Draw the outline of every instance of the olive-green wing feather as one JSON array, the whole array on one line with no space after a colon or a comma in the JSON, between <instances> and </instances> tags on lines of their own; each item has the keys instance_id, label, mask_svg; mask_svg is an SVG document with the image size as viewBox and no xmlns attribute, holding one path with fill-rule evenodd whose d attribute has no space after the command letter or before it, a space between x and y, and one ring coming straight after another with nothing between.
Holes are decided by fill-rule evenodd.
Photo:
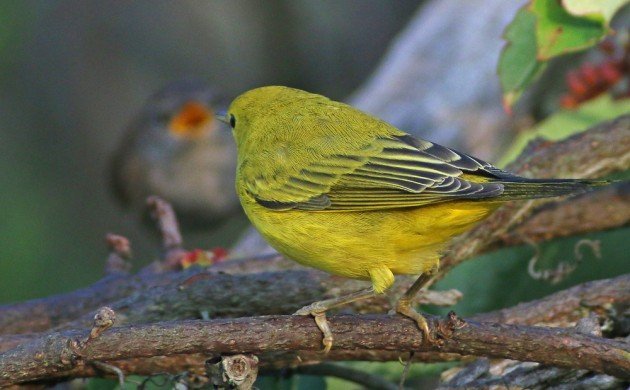
<instances>
[{"instance_id":1,"label":"olive-green wing feather","mask_svg":"<svg viewBox=\"0 0 630 390\"><path fill-rule=\"evenodd\" d=\"M351 153L327 155L312 161L301 169L286 176L269 178L259 177L246 183L246 188L259 204L271 209L282 210L290 209L311 210L372 210L413 207L456 199L478 199L499 196L503 191L503 184L486 182L508 174L485 162L442 146L406 135L376 138L366 147L358 148ZM479 176L479 182L463 179L464 174Z\"/></svg>"}]
</instances>

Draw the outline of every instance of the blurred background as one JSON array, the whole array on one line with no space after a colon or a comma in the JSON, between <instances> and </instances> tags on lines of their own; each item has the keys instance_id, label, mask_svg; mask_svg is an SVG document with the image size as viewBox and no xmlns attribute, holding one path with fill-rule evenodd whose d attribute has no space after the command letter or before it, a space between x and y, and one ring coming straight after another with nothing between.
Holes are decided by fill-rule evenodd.
<instances>
[{"instance_id":1,"label":"blurred background","mask_svg":"<svg viewBox=\"0 0 630 390\"><path fill-rule=\"evenodd\" d=\"M275 1L106 1L63 0L54 2L6 0L0 3L0 303L44 296L85 286L101 277L107 250L103 239L106 232L115 232L130 237L135 254L134 267L147 264L159 253L155 235L115 202L107 182L107 169L112 155L132 117L139 112L147 98L172 80L196 76L223 90L228 97L260 85L283 84L320 93L341 100L358 87L374 68L391 40L406 24L421 3L417 1ZM227 246L246 222L232 219L220 233L186 236L189 246Z\"/></svg>"},{"instance_id":2,"label":"blurred background","mask_svg":"<svg viewBox=\"0 0 630 390\"><path fill-rule=\"evenodd\" d=\"M502 46L501 32L525 1L481 0L460 1L376 0L162 1L4 0L0 2L0 304L41 297L85 287L102 277L107 253L104 237L110 231L131 239L136 270L159 256L159 242L154 231L114 200L108 169L130 123L151 96L174 80L198 78L221 91L228 100L250 88L277 83L304 89L351 103L413 133L492 161L504 154L515 156L526 140L517 138L520 130L536 127L552 139L630 111L630 98L613 101L605 96L579 111L560 110L559 100L566 91L565 76L582 61L581 53L551 61L541 81L526 94L511 117L503 111L496 67ZM462 264L436 285L437 289L458 288L466 298L453 308L462 316L536 298L584 281L610 277L627 272L628 223L616 229L560 239L538 245L505 249ZM249 224L242 215L235 215L214 230L186 231L184 239L188 248L230 247ZM527 264L538 253L537 269L554 269L562 261L580 266L559 283L534 279L527 271ZM370 372L387 372L395 378L402 368L397 364L363 363ZM443 366L420 365L435 378ZM601 254L581 244L586 241L598 244ZM595 48L584 55L589 61L600 56ZM628 21L620 31L628 35Z\"/></svg>"}]
</instances>

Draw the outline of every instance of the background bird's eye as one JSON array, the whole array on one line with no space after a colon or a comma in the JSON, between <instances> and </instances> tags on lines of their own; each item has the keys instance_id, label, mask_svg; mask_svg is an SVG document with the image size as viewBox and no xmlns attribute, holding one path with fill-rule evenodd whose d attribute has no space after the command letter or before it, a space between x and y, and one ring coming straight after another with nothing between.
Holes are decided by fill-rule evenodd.
<instances>
[{"instance_id":1,"label":"background bird's eye","mask_svg":"<svg viewBox=\"0 0 630 390\"><path fill-rule=\"evenodd\" d=\"M231 114L229 118L229 123L232 128L234 128L236 123L236 120L235 116Z\"/></svg>"}]
</instances>

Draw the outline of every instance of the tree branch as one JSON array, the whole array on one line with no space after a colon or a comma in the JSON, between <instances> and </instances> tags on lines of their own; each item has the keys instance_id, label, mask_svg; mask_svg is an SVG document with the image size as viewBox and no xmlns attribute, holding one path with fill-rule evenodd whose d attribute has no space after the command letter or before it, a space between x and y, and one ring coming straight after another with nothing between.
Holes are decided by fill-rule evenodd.
<instances>
[{"instance_id":1,"label":"tree branch","mask_svg":"<svg viewBox=\"0 0 630 390\"><path fill-rule=\"evenodd\" d=\"M518 305L511 308L474 316L470 319L477 322L502 322L531 325L541 323L570 326L577 320L585 316L587 312L597 312L602 318L607 318L612 307L630 307L630 273L612 279L588 282L554 294L542 299ZM368 350L364 349L342 350L335 349L326 355L313 351L287 351L264 355L268 358L261 362L262 367L268 369L278 369L292 366L339 360L394 361L400 357L401 352L384 350ZM157 372L167 372L174 373L186 371L204 371L204 361L216 355L212 353L194 353L165 356L131 357L103 362L117 367L128 374L148 375ZM45 334L3 336L0 340L0 352L40 339L46 338ZM426 362L460 360L465 358L458 354L436 351L415 353L413 361ZM66 374L71 377L87 377L108 374L89 364L84 364L69 370ZM118 315L118 319L124 319L125 315Z\"/></svg>"},{"instance_id":2,"label":"tree branch","mask_svg":"<svg viewBox=\"0 0 630 390\"><path fill-rule=\"evenodd\" d=\"M630 273L610 279L587 282L553 294L541 299L519 304L512 307L474 316L474 321L485 322L496 322L510 324L525 324L529 325L542 324L550 324L567 326L585 316L585 309L595 312L604 317L611 306L630 307Z\"/></svg>"},{"instance_id":3,"label":"tree branch","mask_svg":"<svg viewBox=\"0 0 630 390\"><path fill-rule=\"evenodd\" d=\"M270 316L227 320L166 322L143 325L133 325L110 329L77 348L77 340L89 339L86 332L77 330L54 333L15 348L0 355L0 386L65 376L70 370L91 361L113 361L117 359L211 352L215 354L234 353L262 354L273 352L302 350L316 351L321 349L321 336L312 318L296 316ZM329 319L335 336L334 349L388 350L393 351L435 351L533 361L561 367L581 368L630 379L630 347L629 343L581 334L569 329L530 327L515 325L471 322L465 323L453 316L445 320L429 316L434 331L446 337L441 347L422 345L422 336L413 322L399 316L334 316Z\"/></svg>"},{"instance_id":4,"label":"tree branch","mask_svg":"<svg viewBox=\"0 0 630 390\"><path fill-rule=\"evenodd\" d=\"M630 182L621 182L569 199L555 203L546 204L533 212L532 216L503 235L496 244L487 246L483 251L489 251L497 248L535 242L547 241L554 238L563 237L610 229L628 225L630 221Z\"/></svg>"},{"instance_id":5,"label":"tree branch","mask_svg":"<svg viewBox=\"0 0 630 390\"><path fill-rule=\"evenodd\" d=\"M370 361L379 362L398 361L402 356L407 355L407 352L355 349L353 350L333 350L327 356L318 351L298 351L270 352L262 355L261 369L263 373L275 372L292 367L296 369L302 366L317 364L323 361ZM221 355L210 352L204 353L191 353L163 356L164 355L145 357L113 360L100 362L119 369L126 375L155 375L156 373L177 374L184 372L206 373L206 362ZM111 370L105 371L97 363L84 361L61 374L56 374L40 382L50 382L61 377L70 378L108 377L116 378ZM438 362L462 360L462 356L454 353L422 352L414 354L412 362Z\"/></svg>"},{"instance_id":6,"label":"tree branch","mask_svg":"<svg viewBox=\"0 0 630 390\"><path fill-rule=\"evenodd\" d=\"M180 284L184 288L177 288L170 285L144 290L110 305L118 315L117 325L184 319L201 318L204 311L212 318L291 313L311 302L343 295L361 288L365 282L332 276L320 271L310 269L237 275L217 273L194 273L190 271L179 273L176 280L187 281ZM630 274L610 279L585 283L536 301L521 304L511 308L474 317L477 321L517 323L521 324L552 323L567 324L583 316L585 306L602 313L609 304L630 304ZM356 303L353 307L358 312L387 312L396 294L387 294ZM0 337L0 351L4 351L28 340L42 335L32 334L28 335L7 335ZM63 324L63 329L78 329L90 326L93 316L89 314L77 320ZM406 281L398 280L394 288L395 292L402 293L406 288ZM283 291L284 300L277 300L277 291ZM424 302L421 295L419 302ZM193 277L198 280L190 282Z\"/></svg>"},{"instance_id":7,"label":"tree branch","mask_svg":"<svg viewBox=\"0 0 630 390\"><path fill-rule=\"evenodd\" d=\"M604 374L594 374L592 371L561 368L541 365L537 363L499 360L492 361L486 358L481 358L466 366L454 368L446 372L442 376L443 381L437 389L444 390L457 388L474 389L480 388L523 389L569 388L574 389L625 389L624 380Z\"/></svg>"},{"instance_id":8,"label":"tree branch","mask_svg":"<svg viewBox=\"0 0 630 390\"><path fill-rule=\"evenodd\" d=\"M291 313L302 307L315 301L340 296L367 287L367 282L332 276L320 270L308 269L231 275L220 272L200 272L196 269L189 269L182 272L160 274L169 280L170 284L145 288L135 292L128 297L117 300L108 305L118 313L117 325L184 319L202 319L205 313L212 318L280 314ZM391 307L391 300L406 289L410 278L400 278L392 288L392 294L376 296L372 299L358 302L352 306L357 312L387 312ZM437 292L433 291L427 296L418 296L417 302L426 304L429 299L434 302L443 299L443 304L449 306L456 303L461 294L455 291ZM72 321L65 322L57 326L57 330L88 327L92 322L93 315L88 313ZM34 335L0 335L0 351L15 345ZM278 292L283 293L283 299L279 299ZM72 301L67 301L66 305L72 305Z\"/></svg>"}]
</instances>

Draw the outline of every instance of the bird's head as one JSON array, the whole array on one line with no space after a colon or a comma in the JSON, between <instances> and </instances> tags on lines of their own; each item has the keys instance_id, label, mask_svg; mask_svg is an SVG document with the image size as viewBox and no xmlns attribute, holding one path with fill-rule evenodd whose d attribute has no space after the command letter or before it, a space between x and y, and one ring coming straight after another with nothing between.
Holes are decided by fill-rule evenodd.
<instances>
[{"instance_id":1,"label":"bird's head","mask_svg":"<svg viewBox=\"0 0 630 390\"><path fill-rule=\"evenodd\" d=\"M290 124L302 116L307 115L314 102L321 101L329 101L325 97L297 89L281 86L267 86L250 90L240 95L231 103L225 116L219 119L231 126L238 147L250 141L271 136L273 132L277 132L290 126Z\"/></svg>"}]
</instances>

